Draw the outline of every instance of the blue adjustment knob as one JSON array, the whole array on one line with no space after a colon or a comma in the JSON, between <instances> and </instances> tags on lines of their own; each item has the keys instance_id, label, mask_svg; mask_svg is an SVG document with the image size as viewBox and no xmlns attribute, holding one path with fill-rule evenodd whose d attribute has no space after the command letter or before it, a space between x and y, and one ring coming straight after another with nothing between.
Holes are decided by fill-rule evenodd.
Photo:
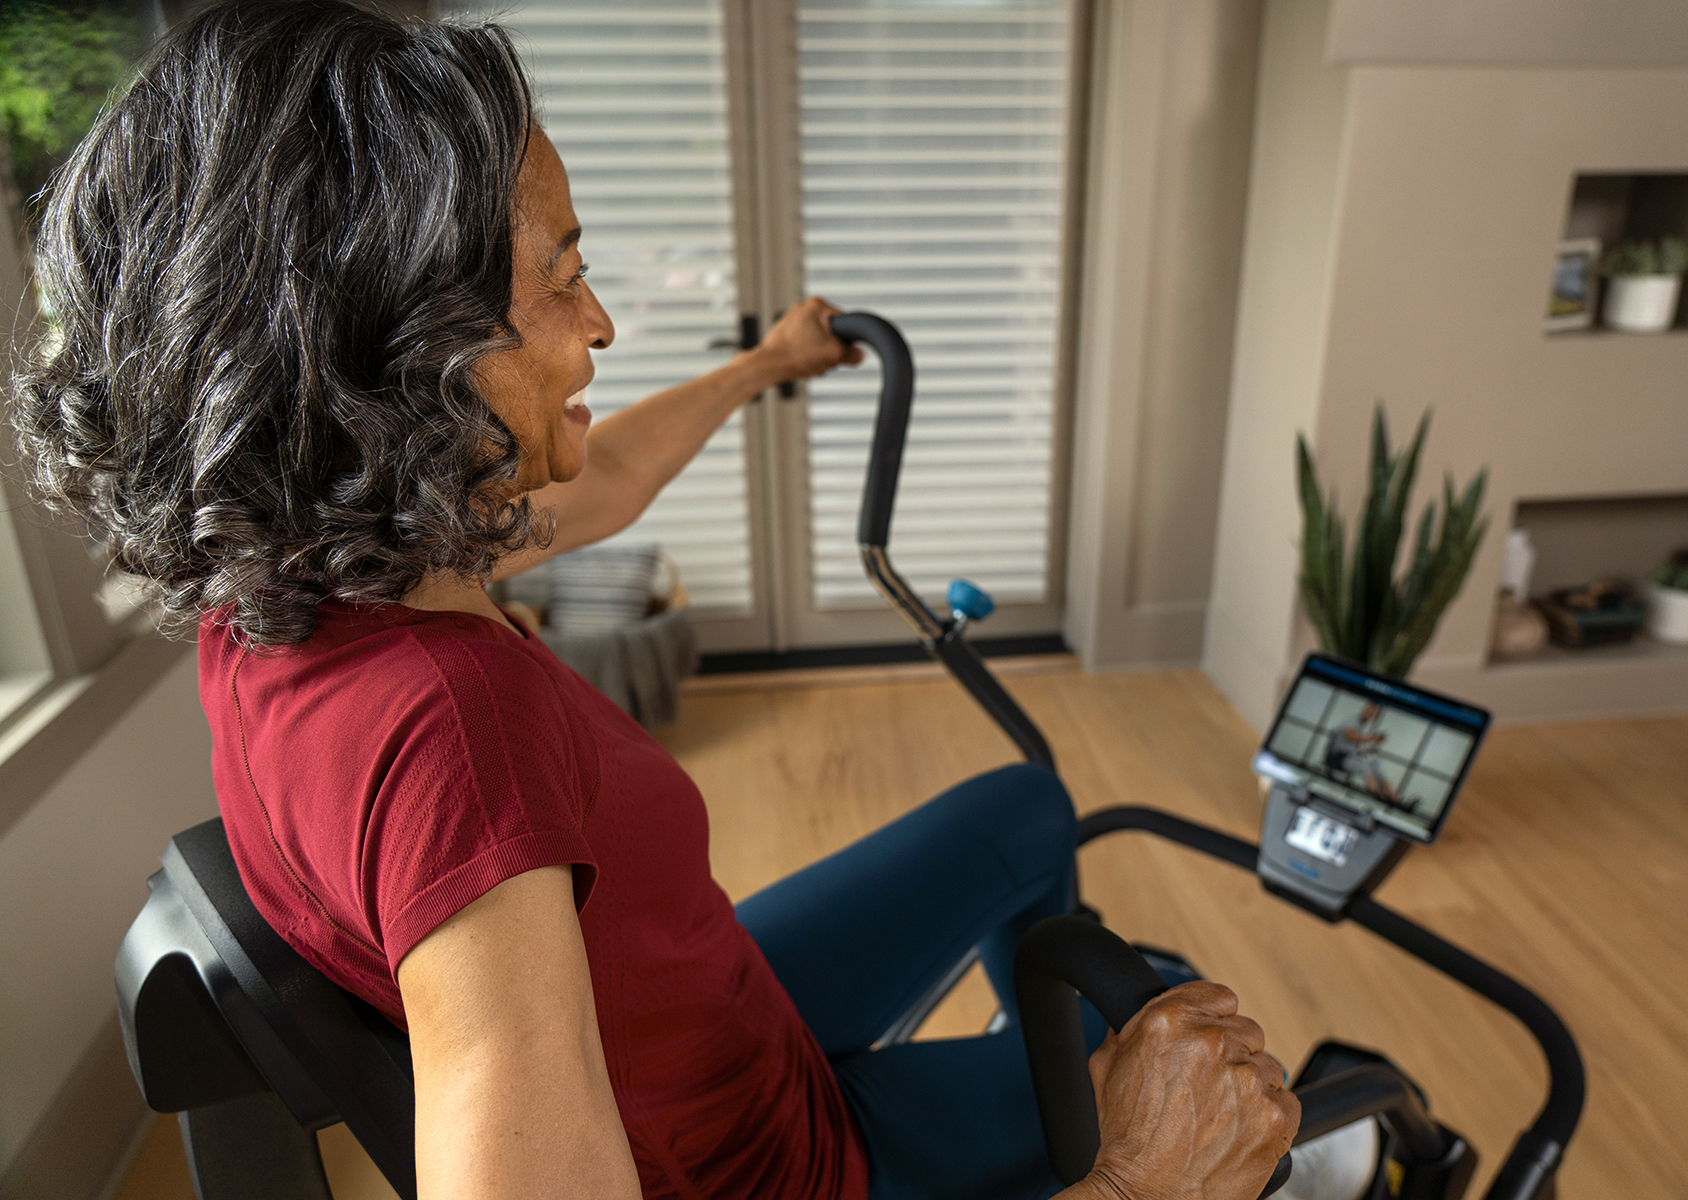
<instances>
[{"instance_id":1,"label":"blue adjustment knob","mask_svg":"<svg viewBox=\"0 0 1688 1200\"><path fill-rule=\"evenodd\" d=\"M956 613L974 621L982 620L990 615L995 609L994 602L986 592L966 580L956 579L950 583L947 595L948 604Z\"/></svg>"}]
</instances>

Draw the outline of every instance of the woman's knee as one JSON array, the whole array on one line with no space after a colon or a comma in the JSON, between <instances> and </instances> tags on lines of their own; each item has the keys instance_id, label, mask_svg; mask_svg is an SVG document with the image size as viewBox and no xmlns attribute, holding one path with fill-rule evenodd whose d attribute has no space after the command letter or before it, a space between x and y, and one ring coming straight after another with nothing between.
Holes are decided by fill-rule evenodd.
<instances>
[{"instance_id":1,"label":"woman's knee","mask_svg":"<svg viewBox=\"0 0 1688 1200\"><path fill-rule=\"evenodd\" d=\"M1016 764L971 779L946 792L944 799L965 807L970 823L994 842L1006 860L1038 868L1054 859L1070 858L1075 851L1077 819L1070 796L1054 772L1032 764Z\"/></svg>"}]
</instances>

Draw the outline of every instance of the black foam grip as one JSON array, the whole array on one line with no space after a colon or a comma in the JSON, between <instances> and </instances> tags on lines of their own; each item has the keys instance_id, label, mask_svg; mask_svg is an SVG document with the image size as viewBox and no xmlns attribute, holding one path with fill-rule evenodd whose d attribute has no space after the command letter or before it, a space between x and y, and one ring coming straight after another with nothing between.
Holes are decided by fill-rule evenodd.
<instances>
[{"instance_id":1,"label":"black foam grip","mask_svg":"<svg viewBox=\"0 0 1688 1200\"><path fill-rule=\"evenodd\" d=\"M830 325L835 336L847 343L865 343L879 356L883 377L858 529L858 544L885 547L887 543L913 394L914 368L907 344L894 326L872 313L852 312L834 317Z\"/></svg>"},{"instance_id":2,"label":"black foam grip","mask_svg":"<svg viewBox=\"0 0 1688 1200\"><path fill-rule=\"evenodd\" d=\"M1100 1145L1098 1117L1090 1078L1078 997L1081 992L1117 1032L1144 1004L1167 988L1157 973L1125 941L1099 924L1077 916L1057 916L1040 921L1021 939L1015 956L1014 981L1029 1065L1051 1164L1062 1184L1074 1185L1091 1171Z\"/></svg>"},{"instance_id":3,"label":"black foam grip","mask_svg":"<svg viewBox=\"0 0 1688 1200\"><path fill-rule=\"evenodd\" d=\"M1089 1000L1116 1033L1146 1004L1168 988L1157 972L1121 937L1092 920L1076 916L1055 916L1039 922L1019 941L1014 964L1014 983L1028 1059L1051 1165L1060 1181L1070 1187L1091 1171L1101 1145L1098 1117L1088 1068L1078 995ZM1275 1193L1290 1177L1290 1157L1283 1155L1260 1197Z\"/></svg>"}]
</instances>

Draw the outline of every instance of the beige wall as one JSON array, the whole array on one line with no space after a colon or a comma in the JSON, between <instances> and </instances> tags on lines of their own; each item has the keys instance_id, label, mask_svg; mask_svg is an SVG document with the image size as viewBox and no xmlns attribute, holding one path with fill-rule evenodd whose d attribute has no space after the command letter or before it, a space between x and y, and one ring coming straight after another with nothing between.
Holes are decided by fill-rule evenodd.
<instances>
[{"instance_id":1,"label":"beige wall","mask_svg":"<svg viewBox=\"0 0 1688 1200\"><path fill-rule=\"evenodd\" d=\"M1139 0L1100 7L1075 434L1066 636L1091 669L1192 662L1199 658L1212 563L1258 52L1259 0Z\"/></svg>"},{"instance_id":2,"label":"beige wall","mask_svg":"<svg viewBox=\"0 0 1688 1200\"><path fill-rule=\"evenodd\" d=\"M1688 5L1681 0L1358 0L1335 0L1329 45L1334 61L1394 61L1492 63L1646 65L1688 65Z\"/></svg>"},{"instance_id":3,"label":"beige wall","mask_svg":"<svg viewBox=\"0 0 1688 1200\"><path fill-rule=\"evenodd\" d=\"M1306 58L1312 32L1313 0L1269 4L1260 118L1207 667L1248 719L1260 726L1308 639L1295 605L1297 517L1291 459L1295 428L1307 429L1326 485L1335 486L1352 521L1362 490L1370 409L1381 398L1399 439L1427 406L1435 412L1415 505L1434 492L1447 470L1462 482L1487 463L1494 530L1414 675L1514 717L1658 708L1688 703L1688 674L1672 659L1609 665L1599 659L1491 669L1485 660L1504 533L1518 500L1688 492L1688 336L1543 335L1546 294L1573 178L1578 171L1688 171L1688 70L1361 65L1313 106L1313 77L1337 72ZM1303 59L1292 71L1277 54L1292 32Z\"/></svg>"},{"instance_id":4,"label":"beige wall","mask_svg":"<svg viewBox=\"0 0 1688 1200\"><path fill-rule=\"evenodd\" d=\"M1297 429L1311 429L1318 414L1330 301L1330 281L1347 103L1347 71L1324 64L1327 0L1270 0L1266 3L1245 246L1211 600L1202 665L1250 722L1263 729L1275 700L1296 620L1296 543L1299 537L1292 452Z\"/></svg>"},{"instance_id":5,"label":"beige wall","mask_svg":"<svg viewBox=\"0 0 1688 1200\"><path fill-rule=\"evenodd\" d=\"M0 581L0 674L47 671L50 666L45 646L40 638L38 614L24 569L23 554L12 524L16 505L10 493L15 489L16 468L5 467L6 483L0 486ZM0 185L0 328L10 333L23 320L25 281L6 188ZM0 463L12 460L10 426L0 422L0 444L8 451ZM10 167L0 146L0 171L9 174ZM10 363L0 364L0 380L9 376Z\"/></svg>"},{"instance_id":6,"label":"beige wall","mask_svg":"<svg viewBox=\"0 0 1688 1200\"><path fill-rule=\"evenodd\" d=\"M0 957L0 1177L8 1169L115 1012L112 973L118 943L148 895L144 880L158 867L158 856L171 834L216 814L209 772L210 734L198 703L195 658L189 653L83 755L74 767L0 838Z\"/></svg>"},{"instance_id":7,"label":"beige wall","mask_svg":"<svg viewBox=\"0 0 1688 1200\"><path fill-rule=\"evenodd\" d=\"M1350 113L1352 144L1337 256L1327 364L1317 429L1318 452L1350 498L1359 492L1365 409L1382 396L1400 429L1428 405L1436 410L1420 491L1435 486L1446 469L1462 481L1487 462L1496 532L1483 545L1469 580L1423 658L1420 676L1516 716L1601 711L1583 684L1555 699L1540 676L1519 696L1515 668L1483 669L1506 530L1518 499L1688 493L1688 337L1544 336L1540 322L1572 177L1579 171L1630 170L1688 171L1688 70L1396 68L1356 68ZM1658 691L1654 680L1622 708L1669 707L1688 697L1688 689ZM1672 663L1656 665L1674 675L1688 674Z\"/></svg>"}]
</instances>

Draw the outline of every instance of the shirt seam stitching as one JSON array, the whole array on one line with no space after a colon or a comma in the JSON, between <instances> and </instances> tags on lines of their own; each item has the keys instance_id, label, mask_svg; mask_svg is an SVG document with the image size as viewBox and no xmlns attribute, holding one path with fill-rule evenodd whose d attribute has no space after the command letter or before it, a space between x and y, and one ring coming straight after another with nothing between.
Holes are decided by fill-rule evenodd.
<instances>
[{"instance_id":1,"label":"shirt seam stitching","mask_svg":"<svg viewBox=\"0 0 1688 1200\"><path fill-rule=\"evenodd\" d=\"M256 784L249 758L243 708L238 691L238 676L250 652L250 647L243 645L230 677L230 691L235 713L242 763L250 789L262 815L272 851L302 893L314 904L324 920L332 927L385 962L385 956L379 949L339 922L316 893L302 878L279 843L269 809Z\"/></svg>"}]
</instances>

